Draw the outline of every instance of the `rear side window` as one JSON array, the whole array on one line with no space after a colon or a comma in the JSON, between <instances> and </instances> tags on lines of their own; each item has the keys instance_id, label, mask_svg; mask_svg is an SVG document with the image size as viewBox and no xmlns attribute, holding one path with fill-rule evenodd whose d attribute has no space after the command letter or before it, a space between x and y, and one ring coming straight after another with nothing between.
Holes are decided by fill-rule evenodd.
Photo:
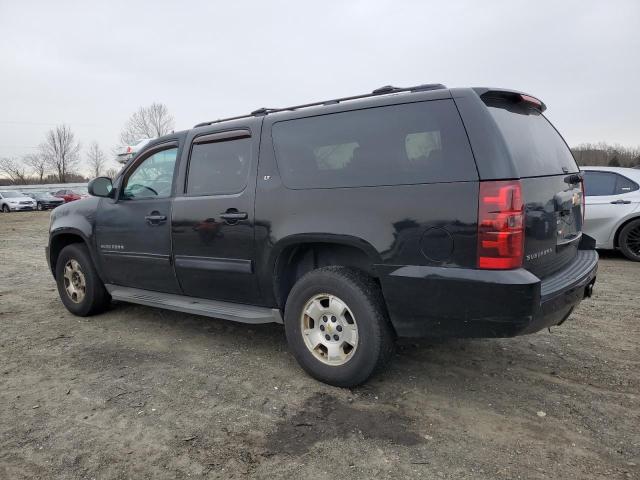
<instances>
[{"instance_id":1,"label":"rear side window","mask_svg":"<svg viewBox=\"0 0 640 480\"><path fill-rule=\"evenodd\" d=\"M638 190L639 186L634 182L628 178L622 175L617 174L617 178L616 189L615 194L622 194L627 193Z\"/></svg>"},{"instance_id":2,"label":"rear side window","mask_svg":"<svg viewBox=\"0 0 640 480\"><path fill-rule=\"evenodd\" d=\"M596 196L613 195L615 190L616 182L616 175L608 172L599 172L589 171L584 173L584 187L586 196Z\"/></svg>"},{"instance_id":3,"label":"rear side window","mask_svg":"<svg viewBox=\"0 0 640 480\"><path fill-rule=\"evenodd\" d=\"M187 194L195 196L206 195L232 194L241 192L246 187L251 157L251 137L233 140L221 141L210 143L196 143L192 145L187 184Z\"/></svg>"},{"instance_id":4,"label":"rear side window","mask_svg":"<svg viewBox=\"0 0 640 480\"><path fill-rule=\"evenodd\" d=\"M522 104L515 104L507 101L488 99L484 101L503 136L518 173L522 177L553 175L574 172L579 170L570 150L560 135L540 111Z\"/></svg>"},{"instance_id":5,"label":"rear side window","mask_svg":"<svg viewBox=\"0 0 640 480\"><path fill-rule=\"evenodd\" d=\"M458 113L452 101L448 100L431 101L366 109L291 120L275 123L272 132L278 167L284 183L288 188L326 188L428 183L477 180L478 176L467 138Z\"/></svg>"},{"instance_id":6,"label":"rear side window","mask_svg":"<svg viewBox=\"0 0 640 480\"><path fill-rule=\"evenodd\" d=\"M584 176L585 196L596 196L615 195L628 193L639 189L637 184L624 176L611 172L588 171L584 171Z\"/></svg>"}]
</instances>

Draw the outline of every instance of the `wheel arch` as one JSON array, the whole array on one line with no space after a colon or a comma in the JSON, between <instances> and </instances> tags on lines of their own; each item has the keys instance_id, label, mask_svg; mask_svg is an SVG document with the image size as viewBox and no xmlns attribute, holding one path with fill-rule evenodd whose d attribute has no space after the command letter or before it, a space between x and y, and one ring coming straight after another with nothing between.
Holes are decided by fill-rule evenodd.
<instances>
[{"instance_id":1,"label":"wheel arch","mask_svg":"<svg viewBox=\"0 0 640 480\"><path fill-rule=\"evenodd\" d=\"M371 244L357 237L338 235L323 235L303 234L292 236L282 240L274 246L269 263L273 287L273 293L279 307L284 308L289 292L297 280L306 273L312 270L327 266L345 266L360 269L377 280L376 264L382 263L380 255Z\"/></svg>"},{"instance_id":2,"label":"wheel arch","mask_svg":"<svg viewBox=\"0 0 640 480\"><path fill-rule=\"evenodd\" d=\"M49 248L48 252L50 269L55 279L56 276L56 268L57 260L62 249L69 245L76 243L84 244L87 247L95 267L97 265L92 250L89 246L89 242L85 235L79 230L72 228L65 228L52 233L49 243Z\"/></svg>"}]
</instances>

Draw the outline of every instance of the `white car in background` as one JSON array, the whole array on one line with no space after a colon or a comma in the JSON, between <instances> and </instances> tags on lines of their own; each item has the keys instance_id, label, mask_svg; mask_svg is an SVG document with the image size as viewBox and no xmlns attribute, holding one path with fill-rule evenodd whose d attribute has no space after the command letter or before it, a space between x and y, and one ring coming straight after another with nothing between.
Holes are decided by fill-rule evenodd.
<instances>
[{"instance_id":1,"label":"white car in background","mask_svg":"<svg viewBox=\"0 0 640 480\"><path fill-rule=\"evenodd\" d=\"M4 213L8 213L12 211L31 210L36 210L36 201L30 197L27 196L18 191L0 191L0 210Z\"/></svg>"},{"instance_id":2,"label":"white car in background","mask_svg":"<svg viewBox=\"0 0 640 480\"><path fill-rule=\"evenodd\" d=\"M603 249L618 249L628 258L635 261L640 261L640 169L616 167L580 167L584 174L584 185L586 206L583 232L596 239L596 248Z\"/></svg>"}]
</instances>

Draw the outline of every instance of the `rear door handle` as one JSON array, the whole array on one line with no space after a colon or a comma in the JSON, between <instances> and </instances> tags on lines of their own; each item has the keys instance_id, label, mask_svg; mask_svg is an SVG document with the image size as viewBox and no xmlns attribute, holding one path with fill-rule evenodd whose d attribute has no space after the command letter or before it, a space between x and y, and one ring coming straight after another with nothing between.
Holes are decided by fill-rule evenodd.
<instances>
[{"instance_id":1,"label":"rear door handle","mask_svg":"<svg viewBox=\"0 0 640 480\"><path fill-rule=\"evenodd\" d=\"M614 204L629 204L632 202L627 200L621 200L621 199L619 200L612 201L609 203Z\"/></svg>"},{"instance_id":2,"label":"rear door handle","mask_svg":"<svg viewBox=\"0 0 640 480\"><path fill-rule=\"evenodd\" d=\"M159 225L165 223L167 219L166 215L161 215L159 212L155 211L144 217L146 221L149 225L154 226Z\"/></svg>"}]
</instances>

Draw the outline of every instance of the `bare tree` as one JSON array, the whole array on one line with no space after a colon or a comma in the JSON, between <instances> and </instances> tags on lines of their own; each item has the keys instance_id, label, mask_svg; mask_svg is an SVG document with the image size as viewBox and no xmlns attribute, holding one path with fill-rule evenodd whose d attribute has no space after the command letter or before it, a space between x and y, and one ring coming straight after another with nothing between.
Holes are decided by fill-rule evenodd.
<instances>
[{"instance_id":1,"label":"bare tree","mask_svg":"<svg viewBox=\"0 0 640 480\"><path fill-rule=\"evenodd\" d=\"M640 165L640 147L628 147L616 144L612 145L602 142L594 144L581 144L571 149L579 165L601 166L603 165L633 167L632 166Z\"/></svg>"},{"instance_id":2,"label":"bare tree","mask_svg":"<svg viewBox=\"0 0 640 480\"><path fill-rule=\"evenodd\" d=\"M47 164L55 173L59 182L64 184L67 180L67 177L77 168L79 161L79 156L80 144L75 141L75 135L67 125L62 125L54 128L47 133L45 142L40 145L41 155L43 155Z\"/></svg>"},{"instance_id":3,"label":"bare tree","mask_svg":"<svg viewBox=\"0 0 640 480\"><path fill-rule=\"evenodd\" d=\"M114 180L118 173L118 169L111 167L112 168L108 168L105 172L105 176L106 176Z\"/></svg>"},{"instance_id":4,"label":"bare tree","mask_svg":"<svg viewBox=\"0 0 640 480\"><path fill-rule=\"evenodd\" d=\"M88 163L91 170L91 174L95 177L99 177L101 175L106 163L106 159L105 155L99 146L97 142L94 141L90 147L87 155L88 159Z\"/></svg>"},{"instance_id":5,"label":"bare tree","mask_svg":"<svg viewBox=\"0 0 640 480\"><path fill-rule=\"evenodd\" d=\"M38 183L42 184L45 176L47 172L47 161L44 155L38 153L33 154L28 154L23 157L23 163L31 168L37 179Z\"/></svg>"},{"instance_id":6,"label":"bare tree","mask_svg":"<svg viewBox=\"0 0 640 480\"><path fill-rule=\"evenodd\" d=\"M174 127L174 120L165 104L155 102L146 107L142 107L130 117L120 135L120 140L122 145L132 145L145 138L155 138L170 133Z\"/></svg>"},{"instance_id":7,"label":"bare tree","mask_svg":"<svg viewBox=\"0 0 640 480\"><path fill-rule=\"evenodd\" d=\"M1 172L8 177L12 184L24 185L28 183L28 178L26 168L23 163L15 159L7 158L2 158L0 161L0 172Z\"/></svg>"}]
</instances>

